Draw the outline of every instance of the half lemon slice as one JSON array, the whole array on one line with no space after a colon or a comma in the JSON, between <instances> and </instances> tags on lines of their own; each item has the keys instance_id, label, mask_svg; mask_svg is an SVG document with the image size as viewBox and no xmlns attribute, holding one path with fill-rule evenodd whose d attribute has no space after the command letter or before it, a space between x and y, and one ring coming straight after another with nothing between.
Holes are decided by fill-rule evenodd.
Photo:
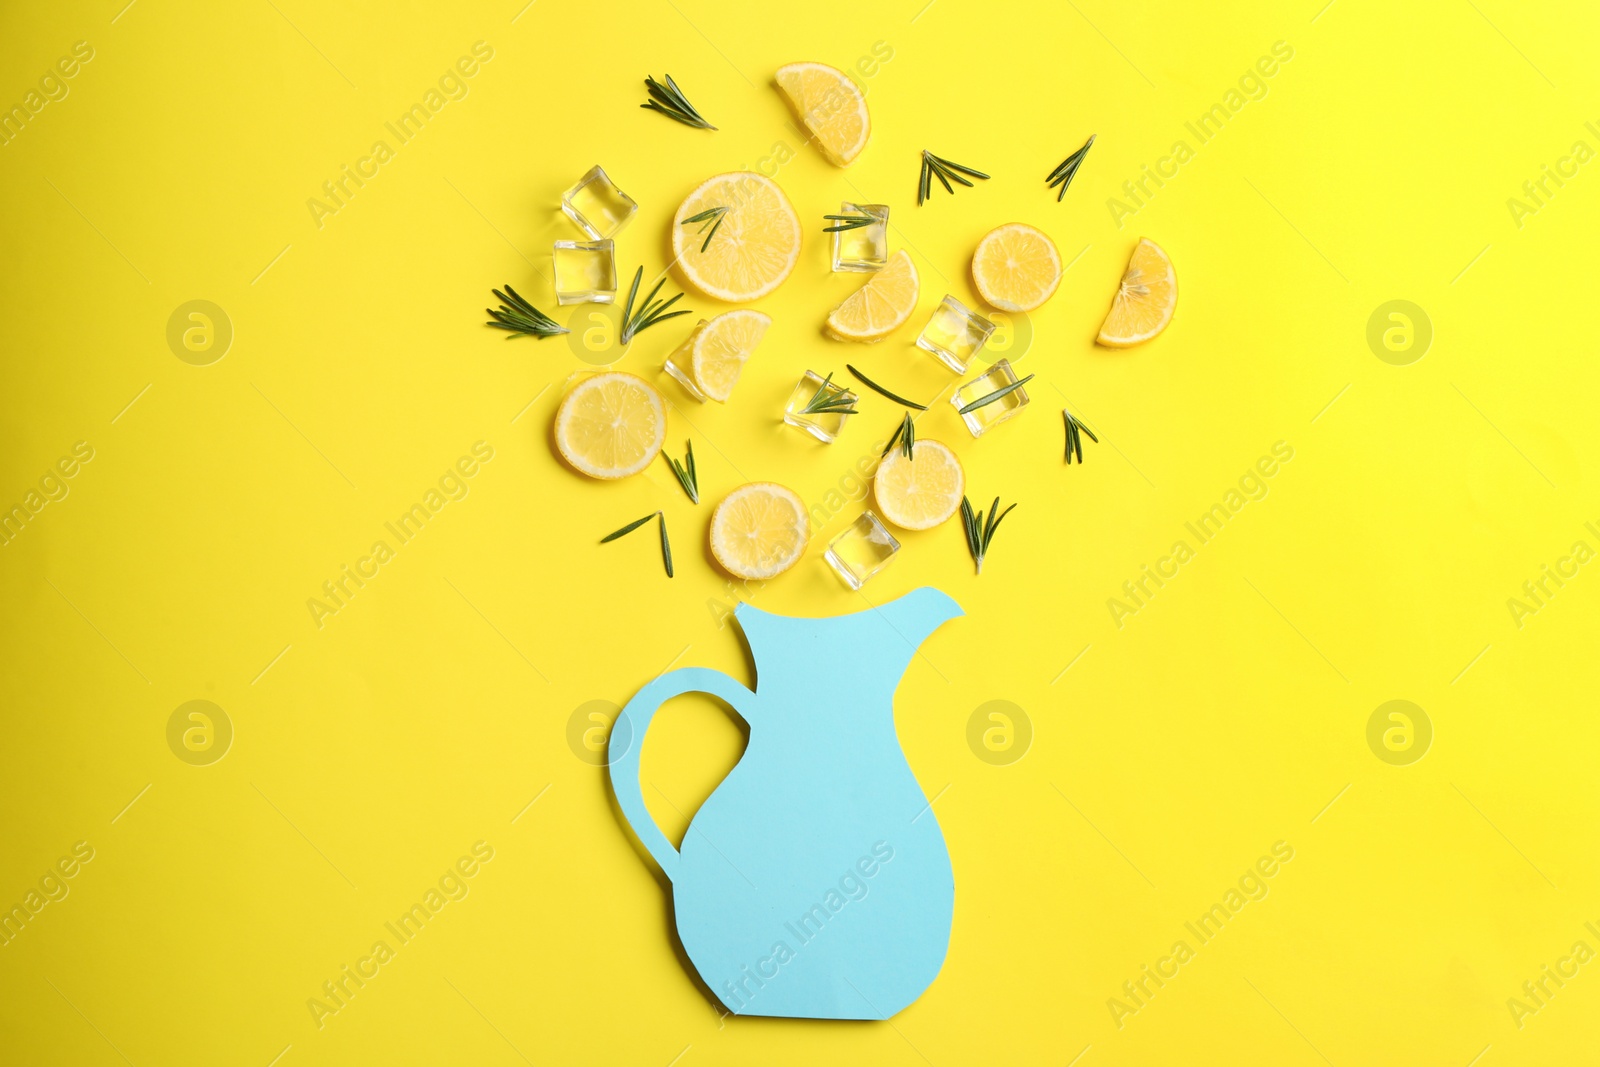
<instances>
[{"instance_id":1,"label":"half lemon slice","mask_svg":"<svg viewBox=\"0 0 1600 1067\"><path fill-rule=\"evenodd\" d=\"M1172 318L1177 298L1176 277L1171 261L1160 247L1150 240L1142 238L1133 253L1107 316L1096 339L1099 344L1110 347L1129 347L1152 339L1164 330Z\"/></svg>"}]
</instances>

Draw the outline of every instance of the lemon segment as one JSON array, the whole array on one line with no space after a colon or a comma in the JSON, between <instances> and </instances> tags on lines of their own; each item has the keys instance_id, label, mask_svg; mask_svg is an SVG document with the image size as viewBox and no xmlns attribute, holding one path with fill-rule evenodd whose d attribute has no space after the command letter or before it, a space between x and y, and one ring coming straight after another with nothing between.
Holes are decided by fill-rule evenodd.
<instances>
[{"instance_id":1,"label":"lemon segment","mask_svg":"<svg viewBox=\"0 0 1600 1067\"><path fill-rule=\"evenodd\" d=\"M919 439L914 442L911 459L906 458L902 449L896 447L881 461L874 477L874 497L880 514L895 525L910 530L930 529L952 517L959 507L964 494L964 472L958 459L948 447L938 441Z\"/></svg>"},{"instance_id":2,"label":"lemon segment","mask_svg":"<svg viewBox=\"0 0 1600 1067\"><path fill-rule=\"evenodd\" d=\"M870 138L870 120L864 95L854 81L838 69L821 63L801 62L780 67L775 76L778 87L817 147L830 162L839 167L849 166L865 148Z\"/></svg>"},{"instance_id":3,"label":"lemon segment","mask_svg":"<svg viewBox=\"0 0 1600 1067\"><path fill-rule=\"evenodd\" d=\"M909 253L902 249L891 255L886 266L874 274L864 286L841 303L828 317L826 324L827 331L834 339L870 343L880 341L905 322L915 310L919 294L919 277Z\"/></svg>"},{"instance_id":4,"label":"lemon segment","mask_svg":"<svg viewBox=\"0 0 1600 1067\"><path fill-rule=\"evenodd\" d=\"M650 464L661 450L666 432L666 413L662 397L649 383L634 375L623 372L606 372L584 379L561 401L554 424L555 443L562 458L579 472L595 478L613 479L635 474Z\"/></svg>"},{"instance_id":5,"label":"lemon segment","mask_svg":"<svg viewBox=\"0 0 1600 1067\"><path fill-rule=\"evenodd\" d=\"M673 258L689 285L708 297L732 303L751 302L771 292L788 277L797 263L801 242L801 223L790 201L776 182L753 172L733 172L712 177L693 190L681 204L670 227ZM725 209L714 230L703 233L700 224L683 225L683 221L716 208Z\"/></svg>"},{"instance_id":6,"label":"lemon segment","mask_svg":"<svg viewBox=\"0 0 1600 1067\"><path fill-rule=\"evenodd\" d=\"M707 322L695 335L690 358L692 374L701 391L710 399L725 403L729 399L745 363L761 341L772 322L770 316L758 311L742 309L718 315Z\"/></svg>"},{"instance_id":7,"label":"lemon segment","mask_svg":"<svg viewBox=\"0 0 1600 1067\"><path fill-rule=\"evenodd\" d=\"M982 298L993 307L1007 311L1031 311L1042 305L1056 291L1064 271L1057 248L1048 236L1036 228L1018 222L997 227L983 238L974 253L971 266L973 279Z\"/></svg>"},{"instance_id":8,"label":"lemon segment","mask_svg":"<svg viewBox=\"0 0 1600 1067\"><path fill-rule=\"evenodd\" d=\"M718 505L711 518L710 546L717 563L734 576L747 579L768 579L792 567L802 555L809 535L809 525L805 507L799 496L784 486L769 482L754 482L736 488Z\"/></svg>"},{"instance_id":9,"label":"lemon segment","mask_svg":"<svg viewBox=\"0 0 1600 1067\"><path fill-rule=\"evenodd\" d=\"M1163 250L1151 240L1141 238L1132 255L1109 312L1096 339L1099 344L1110 347L1129 347L1147 341L1161 333L1172 319L1177 297L1177 285L1173 265Z\"/></svg>"}]
</instances>

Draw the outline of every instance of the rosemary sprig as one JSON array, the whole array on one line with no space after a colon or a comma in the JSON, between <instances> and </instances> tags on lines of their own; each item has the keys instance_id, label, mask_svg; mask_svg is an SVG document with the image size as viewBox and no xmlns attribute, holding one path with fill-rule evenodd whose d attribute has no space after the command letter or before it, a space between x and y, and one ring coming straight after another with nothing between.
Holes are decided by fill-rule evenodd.
<instances>
[{"instance_id":1,"label":"rosemary sprig","mask_svg":"<svg viewBox=\"0 0 1600 1067\"><path fill-rule=\"evenodd\" d=\"M888 390L870 379L850 364L846 364L848 372L863 384L889 399L904 406L921 411L927 410L927 406L916 403Z\"/></svg>"},{"instance_id":2,"label":"rosemary sprig","mask_svg":"<svg viewBox=\"0 0 1600 1067\"><path fill-rule=\"evenodd\" d=\"M854 407L856 396L842 386L831 383L831 371L811 399L801 410L800 414L853 414L857 413Z\"/></svg>"},{"instance_id":3,"label":"rosemary sprig","mask_svg":"<svg viewBox=\"0 0 1600 1067\"><path fill-rule=\"evenodd\" d=\"M981 574L983 562L992 539L999 526L1001 520L1017 506L1015 502L1002 512L999 507L999 497L995 498L986 520L984 509L974 510L964 494L961 506L961 514L968 547L975 563L976 573Z\"/></svg>"},{"instance_id":4,"label":"rosemary sprig","mask_svg":"<svg viewBox=\"0 0 1600 1067\"><path fill-rule=\"evenodd\" d=\"M964 405L958 409L958 414L963 415L994 402L1019 389L1035 376L1031 373L1021 379L1008 385L984 395Z\"/></svg>"},{"instance_id":5,"label":"rosemary sprig","mask_svg":"<svg viewBox=\"0 0 1600 1067\"><path fill-rule=\"evenodd\" d=\"M544 338L570 332L536 308L507 284L504 292L498 289L492 289L492 293L502 302L499 310L485 309L492 318L484 324L491 327L509 331L507 340L521 334Z\"/></svg>"},{"instance_id":6,"label":"rosemary sprig","mask_svg":"<svg viewBox=\"0 0 1600 1067\"><path fill-rule=\"evenodd\" d=\"M924 149L922 159L917 204L921 205L929 198L931 191L931 179L936 176L948 193L953 193L952 180L968 187L973 187L973 183L968 177L987 181L990 176L981 172L939 157Z\"/></svg>"},{"instance_id":7,"label":"rosemary sprig","mask_svg":"<svg viewBox=\"0 0 1600 1067\"><path fill-rule=\"evenodd\" d=\"M671 552L665 525L664 513L656 511L632 522L602 538L600 543L604 544L617 539L648 523L653 518L659 520L659 531L664 567L669 578L674 576Z\"/></svg>"},{"instance_id":8,"label":"rosemary sprig","mask_svg":"<svg viewBox=\"0 0 1600 1067\"><path fill-rule=\"evenodd\" d=\"M823 232L828 233L845 231L870 225L878 220L870 214L862 213L860 214L835 214L825 215L823 219L837 221L838 225L825 227Z\"/></svg>"},{"instance_id":9,"label":"rosemary sprig","mask_svg":"<svg viewBox=\"0 0 1600 1067\"><path fill-rule=\"evenodd\" d=\"M721 223L729 208L725 206L717 206L680 221L680 225L690 225L698 222L702 224L697 233L706 233L708 226L710 231L706 236L700 251L705 252Z\"/></svg>"},{"instance_id":10,"label":"rosemary sprig","mask_svg":"<svg viewBox=\"0 0 1600 1067\"><path fill-rule=\"evenodd\" d=\"M658 323L677 316L692 313L686 309L664 315L665 310L682 297L681 293L664 302L654 303L654 299L665 280L665 276L656 283L635 314L634 302L642 277L642 266L637 269L629 291L623 314L624 326L619 337L623 344L629 343L636 334Z\"/></svg>"},{"instance_id":11,"label":"rosemary sprig","mask_svg":"<svg viewBox=\"0 0 1600 1067\"><path fill-rule=\"evenodd\" d=\"M901 446L903 453L908 460L914 459L915 428L912 416L908 413L903 416L903 420L881 454L880 458L888 455L898 442Z\"/></svg>"},{"instance_id":12,"label":"rosemary sprig","mask_svg":"<svg viewBox=\"0 0 1600 1067\"><path fill-rule=\"evenodd\" d=\"M1078 464L1083 465L1083 454L1080 434L1087 434L1093 442L1098 443L1098 439L1093 431L1072 415L1067 410L1063 409L1066 437L1065 462L1070 465L1073 461L1075 453Z\"/></svg>"},{"instance_id":13,"label":"rosemary sprig","mask_svg":"<svg viewBox=\"0 0 1600 1067\"><path fill-rule=\"evenodd\" d=\"M1059 184L1058 202L1060 202L1087 153L1094 142L1096 135L1091 135L1085 143L1055 168L1047 178L1048 186L1053 187Z\"/></svg>"},{"instance_id":14,"label":"rosemary sprig","mask_svg":"<svg viewBox=\"0 0 1600 1067\"><path fill-rule=\"evenodd\" d=\"M692 450L692 441L686 441L686 460L682 463L664 452L660 453L667 461L680 485L693 503L698 504L699 500L696 468Z\"/></svg>"},{"instance_id":15,"label":"rosemary sprig","mask_svg":"<svg viewBox=\"0 0 1600 1067\"><path fill-rule=\"evenodd\" d=\"M689 126L711 130L718 129L702 117L686 98L677 84L669 74L664 85L647 76L645 80L651 100L640 107L647 109L653 109Z\"/></svg>"}]
</instances>

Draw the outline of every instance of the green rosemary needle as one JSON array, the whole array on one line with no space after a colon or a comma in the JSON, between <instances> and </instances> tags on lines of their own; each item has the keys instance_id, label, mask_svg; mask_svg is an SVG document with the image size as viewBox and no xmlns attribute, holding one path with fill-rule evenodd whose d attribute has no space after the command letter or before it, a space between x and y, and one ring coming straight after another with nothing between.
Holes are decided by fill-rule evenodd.
<instances>
[{"instance_id":1,"label":"green rosemary needle","mask_svg":"<svg viewBox=\"0 0 1600 1067\"><path fill-rule=\"evenodd\" d=\"M682 463L662 451L662 456L667 461L680 485L693 503L699 504L696 468L692 450L692 442L686 441L686 460Z\"/></svg>"},{"instance_id":2,"label":"green rosemary needle","mask_svg":"<svg viewBox=\"0 0 1600 1067\"><path fill-rule=\"evenodd\" d=\"M702 224L697 233L706 233L708 226L710 231L706 236L700 251L705 252L721 223L729 208L725 206L717 206L680 221L680 225Z\"/></svg>"},{"instance_id":3,"label":"green rosemary needle","mask_svg":"<svg viewBox=\"0 0 1600 1067\"><path fill-rule=\"evenodd\" d=\"M637 269L629 291L623 314L624 325L619 338L623 344L629 343L636 334L658 323L674 317L692 313L686 309L664 315L665 310L682 297L681 293L663 302L653 302L665 279L665 275L657 282L635 313L634 302L642 277L642 266Z\"/></svg>"},{"instance_id":4,"label":"green rosemary needle","mask_svg":"<svg viewBox=\"0 0 1600 1067\"><path fill-rule=\"evenodd\" d=\"M660 543L664 567L668 578L674 577L674 571L671 551L664 519L664 515L658 513L659 521L659 527Z\"/></svg>"},{"instance_id":5,"label":"green rosemary needle","mask_svg":"<svg viewBox=\"0 0 1600 1067\"><path fill-rule=\"evenodd\" d=\"M711 130L718 129L702 117L686 98L677 84L669 74L664 85L647 76L645 80L651 100L639 106L646 109L652 109L689 126Z\"/></svg>"},{"instance_id":6,"label":"green rosemary needle","mask_svg":"<svg viewBox=\"0 0 1600 1067\"><path fill-rule=\"evenodd\" d=\"M921 411L927 410L927 406L916 403L901 396L887 389L868 378L852 365L846 364L848 372L862 383L876 392L895 402L910 408Z\"/></svg>"},{"instance_id":7,"label":"green rosemary needle","mask_svg":"<svg viewBox=\"0 0 1600 1067\"><path fill-rule=\"evenodd\" d=\"M1087 434L1093 442L1098 443L1098 438L1089 428L1063 408L1066 438L1065 461L1069 465L1073 462L1075 453L1078 464L1083 465L1083 454L1080 434Z\"/></svg>"},{"instance_id":8,"label":"green rosemary needle","mask_svg":"<svg viewBox=\"0 0 1600 1067\"><path fill-rule=\"evenodd\" d=\"M835 221L840 224L823 228L823 232L828 233L845 231L870 225L877 221L873 215L864 214L839 214L825 215L823 219Z\"/></svg>"},{"instance_id":9,"label":"green rosemary needle","mask_svg":"<svg viewBox=\"0 0 1600 1067\"><path fill-rule=\"evenodd\" d=\"M936 177L947 192L953 193L952 180L968 187L973 187L973 183L968 177L987 181L990 176L984 173L939 157L924 149L922 159L917 204L921 205L929 198L931 190L931 180Z\"/></svg>"},{"instance_id":10,"label":"green rosemary needle","mask_svg":"<svg viewBox=\"0 0 1600 1067\"><path fill-rule=\"evenodd\" d=\"M1053 170L1047 179L1048 186L1053 187L1059 184L1058 202L1060 202L1083 160L1095 140L1096 135L1091 135L1086 142Z\"/></svg>"},{"instance_id":11,"label":"green rosemary needle","mask_svg":"<svg viewBox=\"0 0 1600 1067\"><path fill-rule=\"evenodd\" d=\"M570 332L536 308L507 284L504 292L498 289L492 289L492 293L502 302L499 310L485 309L492 318L484 324L492 327L508 331L507 341L520 334L538 337L549 337Z\"/></svg>"},{"instance_id":12,"label":"green rosemary needle","mask_svg":"<svg viewBox=\"0 0 1600 1067\"><path fill-rule=\"evenodd\" d=\"M669 578L674 576L671 553L665 525L664 514L659 510L634 521L602 538L600 543L604 544L617 539L648 523L653 518L659 520L659 534L664 567Z\"/></svg>"},{"instance_id":13,"label":"green rosemary needle","mask_svg":"<svg viewBox=\"0 0 1600 1067\"><path fill-rule=\"evenodd\" d=\"M1008 385L984 395L964 405L958 409L958 414L964 415L998 400L1021 388L1035 376L1031 373L1021 379Z\"/></svg>"},{"instance_id":14,"label":"green rosemary needle","mask_svg":"<svg viewBox=\"0 0 1600 1067\"><path fill-rule=\"evenodd\" d=\"M914 459L915 426L912 416L908 412L880 455L886 457L898 442L907 460Z\"/></svg>"},{"instance_id":15,"label":"green rosemary needle","mask_svg":"<svg viewBox=\"0 0 1600 1067\"><path fill-rule=\"evenodd\" d=\"M657 516L661 512L653 512L632 522L602 538L600 544L609 543L635 530Z\"/></svg>"},{"instance_id":16,"label":"green rosemary needle","mask_svg":"<svg viewBox=\"0 0 1600 1067\"><path fill-rule=\"evenodd\" d=\"M831 371L811 399L801 410L799 414L857 414L854 405L857 398L853 393L841 386L831 383Z\"/></svg>"},{"instance_id":17,"label":"green rosemary needle","mask_svg":"<svg viewBox=\"0 0 1600 1067\"><path fill-rule=\"evenodd\" d=\"M961 506L961 514L968 547L975 563L976 573L981 574L983 562L993 537L1004 517L1017 506L1015 502L1002 512L999 507L999 497L995 498L986 518L983 509L974 510L964 494Z\"/></svg>"}]
</instances>

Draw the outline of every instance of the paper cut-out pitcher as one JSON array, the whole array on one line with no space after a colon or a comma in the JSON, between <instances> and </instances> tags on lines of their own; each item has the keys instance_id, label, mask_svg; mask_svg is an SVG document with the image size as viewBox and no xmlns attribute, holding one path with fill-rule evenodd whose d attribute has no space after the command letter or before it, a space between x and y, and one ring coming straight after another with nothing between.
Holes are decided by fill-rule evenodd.
<instances>
[{"instance_id":1,"label":"paper cut-out pitcher","mask_svg":"<svg viewBox=\"0 0 1600 1067\"><path fill-rule=\"evenodd\" d=\"M962 610L948 595L923 587L875 609L831 618L792 618L739 605L735 613L755 660L754 692L719 671L689 667L665 673L641 689L618 717L610 738L610 777L620 807L636 836L671 881L679 940L706 985L736 1015L885 1020L913 1002L936 977L947 953L955 889L950 859L938 822L899 745L891 706L895 688L923 639ZM680 849L674 849L645 808L640 781L640 752L652 718L664 700L697 690L731 704L750 726L746 752L693 816Z\"/></svg>"}]
</instances>

